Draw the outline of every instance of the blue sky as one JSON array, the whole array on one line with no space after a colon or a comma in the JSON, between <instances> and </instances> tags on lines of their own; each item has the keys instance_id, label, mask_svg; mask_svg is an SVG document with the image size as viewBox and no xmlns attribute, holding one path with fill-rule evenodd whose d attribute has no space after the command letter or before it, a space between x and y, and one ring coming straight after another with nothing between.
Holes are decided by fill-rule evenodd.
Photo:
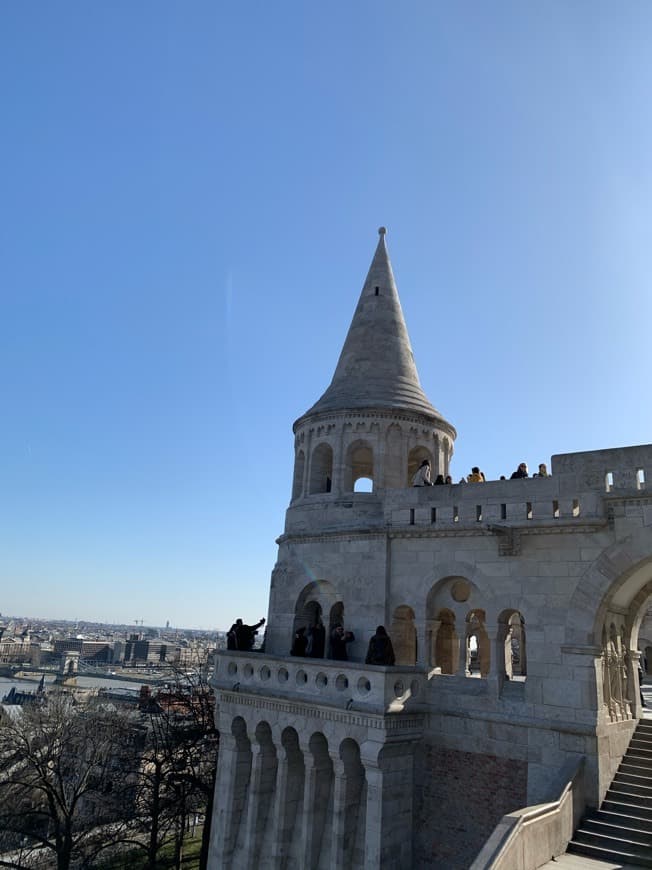
<instances>
[{"instance_id":1,"label":"blue sky","mask_svg":"<svg viewBox=\"0 0 652 870\"><path fill-rule=\"evenodd\" d=\"M292 423L319 397L330 381L377 239L377 226L388 226L387 241L423 387L432 402L459 431L452 471L457 479L478 463L490 478L510 473L522 459L534 466L556 453L650 442L652 420L648 386L652 259L651 5L647 2L362 2L77 2L4 3L0 11L0 101L2 113L0 196L0 612L8 614L225 628L239 615L253 621L266 613L268 584L289 498L293 463Z\"/></svg>"}]
</instances>

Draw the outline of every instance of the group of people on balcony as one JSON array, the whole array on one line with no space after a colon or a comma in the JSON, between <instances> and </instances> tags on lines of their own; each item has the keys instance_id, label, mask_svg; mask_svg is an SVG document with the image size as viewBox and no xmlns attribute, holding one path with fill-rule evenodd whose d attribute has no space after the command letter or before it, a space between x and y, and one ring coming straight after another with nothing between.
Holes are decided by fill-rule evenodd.
<instances>
[{"instance_id":1,"label":"group of people on balcony","mask_svg":"<svg viewBox=\"0 0 652 870\"><path fill-rule=\"evenodd\" d=\"M265 624L265 618L262 618L259 622L254 625L248 625L244 624L242 619L238 617L227 633L227 650L252 651L259 627Z\"/></svg>"},{"instance_id":2,"label":"group of people on balcony","mask_svg":"<svg viewBox=\"0 0 652 870\"><path fill-rule=\"evenodd\" d=\"M433 483L431 480L431 474L430 463L428 459L424 459L412 479L412 485L416 487L419 486L426 486L452 484L453 482L450 475L444 476L439 474Z\"/></svg>"},{"instance_id":3,"label":"group of people on balcony","mask_svg":"<svg viewBox=\"0 0 652 870\"><path fill-rule=\"evenodd\" d=\"M441 474L437 475L434 483L431 479L431 474L430 461L424 458L412 479L412 486L416 487L427 486L453 484L450 474L445 477ZM465 478L461 478L459 484L472 483L479 483L487 481L485 475L479 467L475 466L471 469L471 473ZM525 462L521 462L515 471L511 474L510 479L529 478L528 466ZM549 474L545 463L540 463L538 467L538 471L531 476L534 478L548 478ZM499 480L506 480L506 476L502 475Z\"/></svg>"},{"instance_id":4,"label":"group of people on balcony","mask_svg":"<svg viewBox=\"0 0 652 870\"><path fill-rule=\"evenodd\" d=\"M290 655L294 656L316 658L324 658L326 630L320 618L310 627L301 626L295 631ZM379 665L394 665L396 660L391 640L384 626L380 625L369 642L365 663ZM353 632L345 630L341 624L335 624L330 631L328 658L337 661L348 661L347 645L355 640Z\"/></svg>"}]
</instances>

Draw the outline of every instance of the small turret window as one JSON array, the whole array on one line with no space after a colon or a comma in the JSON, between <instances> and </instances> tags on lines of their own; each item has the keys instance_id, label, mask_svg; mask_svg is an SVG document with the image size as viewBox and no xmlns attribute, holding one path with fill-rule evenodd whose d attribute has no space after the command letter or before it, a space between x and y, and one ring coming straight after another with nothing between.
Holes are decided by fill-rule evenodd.
<instances>
[{"instance_id":1,"label":"small turret window","mask_svg":"<svg viewBox=\"0 0 652 870\"><path fill-rule=\"evenodd\" d=\"M379 296L379 292L380 290L379 286L375 286L375 296Z\"/></svg>"}]
</instances>

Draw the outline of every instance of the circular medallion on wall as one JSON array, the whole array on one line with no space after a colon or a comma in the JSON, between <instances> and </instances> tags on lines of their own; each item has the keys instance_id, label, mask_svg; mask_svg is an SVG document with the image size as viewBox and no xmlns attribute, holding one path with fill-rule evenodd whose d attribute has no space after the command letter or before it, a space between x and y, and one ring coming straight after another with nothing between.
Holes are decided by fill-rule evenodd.
<instances>
[{"instance_id":1,"label":"circular medallion on wall","mask_svg":"<svg viewBox=\"0 0 652 870\"><path fill-rule=\"evenodd\" d=\"M457 602L463 602L467 601L470 595L470 584L465 579L458 579L451 585L451 597Z\"/></svg>"}]
</instances>

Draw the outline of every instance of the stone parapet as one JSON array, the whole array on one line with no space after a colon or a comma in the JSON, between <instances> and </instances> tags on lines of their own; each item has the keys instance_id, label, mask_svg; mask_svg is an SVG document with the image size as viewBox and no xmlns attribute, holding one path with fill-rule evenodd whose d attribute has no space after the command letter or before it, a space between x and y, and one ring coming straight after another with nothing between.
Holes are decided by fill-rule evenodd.
<instances>
[{"instance_id":1,"label":"stone parapet","mask_svg":"<svg viewBox=\"0 0 652 870\"><path fill-rule=\"evenodd\" d=\"M501 531L491 527L580 525L587 521L606 521L609 513L608 505L615 498L641 499L649 496L646 483L652 479L652 444L636 447L557 455L552 458L552 476L545 478L511 479L472 484L377 489L372 493L353 492L345 494L321 493L305 497L287 512L285 534L290 535L333 532L343 528L358 527L370 531L409 526L429 527L433 529L481 528L487 531Z\"/></svg>"},{"instance_id":2,"label":"stone parapet","mask_svg":"<svg viewBox=\"0 0 652 870\"><path fill-rule=\"evenodd\" d=\"M422 709L425 702L426 676L423 670L413 667L390 667L368 666L358 662L275 656L254 652L221 651L217 656L211 684L218 691L237 691L256 695L273 696L352 710L361 710L383 714Z\"/></svg>"}]
</instances>

